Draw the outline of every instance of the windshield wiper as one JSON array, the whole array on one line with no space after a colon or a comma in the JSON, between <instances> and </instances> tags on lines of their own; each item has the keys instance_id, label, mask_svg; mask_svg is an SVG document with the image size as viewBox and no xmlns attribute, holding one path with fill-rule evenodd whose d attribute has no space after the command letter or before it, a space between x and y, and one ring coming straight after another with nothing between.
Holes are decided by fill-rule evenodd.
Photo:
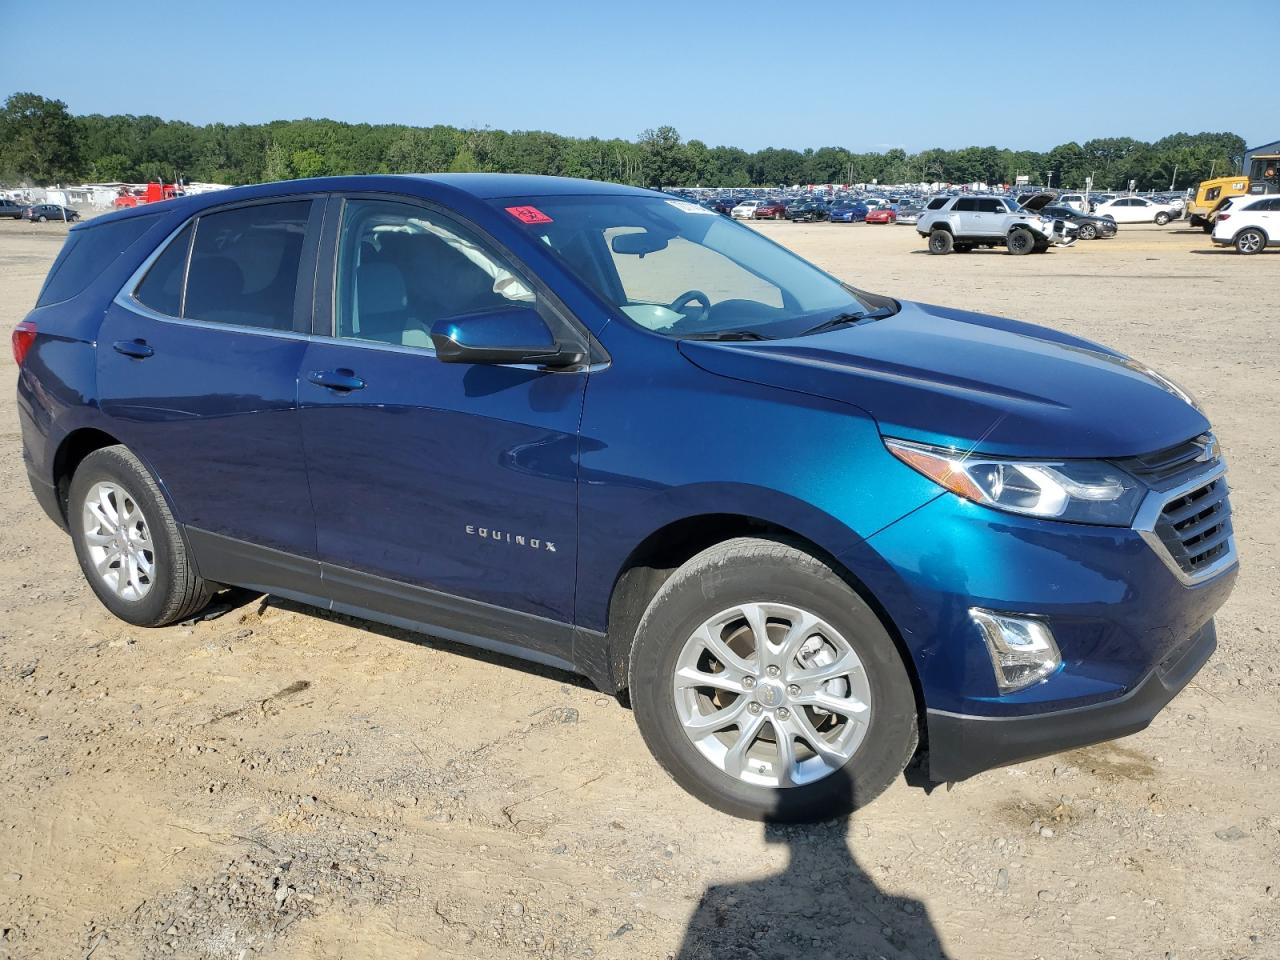
<instances>
[{"instance_id":1,"label":"windshield wiper","mask_svg":"<svg viewBox=\"0 0 1280 960\"><path fill-rule=\"evenodd\" d=\"M752 330L726 330L701 334L695 334L684 337L683 339L706 341L760 341L768 338Z\"/></svg>"},{"instance_id":2,"label":"windshield wiper","mask_svg":"<svg viewBox=\"0 0 1280 960\"><path fill-rule=\"evenodd\" d=\"M894 308L885 306L868 311L845 312L830 318L804 331L799 335L804 336L823 332L842 326L866 320L882 319L893 315L897 312Z\"/></svg>"}]
</instances>

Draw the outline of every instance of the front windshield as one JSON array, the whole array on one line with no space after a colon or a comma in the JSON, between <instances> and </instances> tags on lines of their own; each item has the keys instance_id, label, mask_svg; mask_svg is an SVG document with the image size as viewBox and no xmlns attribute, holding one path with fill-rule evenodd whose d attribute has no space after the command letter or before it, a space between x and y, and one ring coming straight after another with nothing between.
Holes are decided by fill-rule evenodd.
<instances>
[{"instance_id":1,"label":"front windshield","mask_svg":"<svg viewBox=\"0 0 1280 960\"><path fill-rule=\"evenodd\" d=\"M795 335L836 317L864 312L885 302L880 298L860 297L849 287L751 229L685 201L638 195L600 195L506 199L493 202L501 209L522 211L515 215L533 235L552 248L577 277L639 326L665 336L684 337L739 333L770 338Z\"/></svg>"}]
</instances>

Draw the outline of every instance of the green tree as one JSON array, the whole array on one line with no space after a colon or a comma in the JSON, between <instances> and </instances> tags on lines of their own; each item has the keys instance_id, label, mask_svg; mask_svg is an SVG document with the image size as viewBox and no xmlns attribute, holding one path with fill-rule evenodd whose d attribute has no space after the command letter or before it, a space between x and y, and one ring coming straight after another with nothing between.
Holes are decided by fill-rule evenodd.
<instances>
[{"instance_id":1,"label":"green tree","mask_svg":"<svg viewBox=\"0 0 1280 960\"><path fill-rule=\"evenodd\" d=\"M0 109L0 167L11 174L44 185L74 178L80 170L79 133L76 123L67 111L66 104L59 100L50 100L33 93L22 92L11 95Z\"/></svg>"},{"instance_id":2,"label":"green tree","mask_svg":"<svg viewBox=\"0 0 1280 960\"><path fill-rule=\"evenodd\" d=\"M474 155L469 148L463 146L458 149L448 169L451 172L478 172L480 167Z\"/></svg>"}]
</instances>

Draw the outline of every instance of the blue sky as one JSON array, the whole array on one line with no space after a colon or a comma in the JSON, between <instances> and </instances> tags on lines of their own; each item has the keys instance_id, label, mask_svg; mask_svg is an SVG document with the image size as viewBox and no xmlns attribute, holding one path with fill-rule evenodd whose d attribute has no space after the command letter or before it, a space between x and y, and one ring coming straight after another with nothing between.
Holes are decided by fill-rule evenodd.
<instances>
[{"instance_id":1,"label":"blue sky","mask_svg":"<svg viewBox=\"0 0 1280 960\"><path fill-rule=\"evenodd\" d=\"M1174 131L1234 131L1253 144L1280 138L1280 116L1267 96L1276 79L1242 82L1239 64L1277 65L1280 13L1274 1L1245 0L1222 7L1172 0L1158 3L887 3L667 2L448 2L317 0L132 5L133 11L76 0L5 0L6 22L14 28L0 58L0 97L21 88L64 100L75 113L147 113L199 123L323 117L346 121L548 130L569 135L635 137L643 128L672 123L684 138L748 148L842 146L857 150L993 145L1037 149L1106 135L1154 139ZM1223 51L1219 60L1193 45L1207 16L1211 50ZM42 43L13 43L12 34L58 39L58 54ZM181 25L174 33L148 26L168 21Z\"/></svg>"}]
</instances>

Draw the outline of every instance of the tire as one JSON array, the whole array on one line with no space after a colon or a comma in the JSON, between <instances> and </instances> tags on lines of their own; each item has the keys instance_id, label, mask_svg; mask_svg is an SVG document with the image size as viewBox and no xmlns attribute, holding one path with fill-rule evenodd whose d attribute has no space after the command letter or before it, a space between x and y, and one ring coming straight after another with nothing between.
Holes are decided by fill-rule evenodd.
<instances>
[{"instance_id":1,"label":"tire","mask_svg":"<svg viewBox=\"0 0 1280 960\"><path fill-rule=\"evenodd\" d=\"M954 245L954 239L952 235L948 230L941 229L937 229L930 232L928 247L930 253L936 255L945 255L952 252Z\"/></svg>"},{"instance_id":2,"label":"tire","mask_svg":"<svg viewBox=\"0 0 1280 960\"><path fill-rule=\"evenodd\" d=\"M119 445L99 449L83 459L71 481L68 502L68 521L78 561L91 588L108 610L120 619L137 626L160 627L189 617L207 605L216 588L198 577L178 527L156 481L146 468L126 447ZM131 568L125 588L119 588L121 562L105 566L105 576L98 568L110 557L98 555L94 551L118 549L118 539L106 546L90 542L91 538L110 539L110 534L89 531L90 499L98 505L98 515L111 519L111 510L101 506L103 490L115 490L109 507L137 519L127 525L132 543L150 542L151 550L138 550L144 559L148 553L152 563L149 577L138 564L136 585ZM98 524L98 531L109 529L109 524Z\"/></svg>"},{"instance_id":3,"label":"tire","mask_svg":"<svg viewBox=\"0 0 1280 960\"><path fill-rule=\"evenodd\" d=\"M1078 237L1083 240L1092 240L1097 238L1097 229L1092 223L1085 223L1080 226L1078 232Z\"/></svg>"},{"instance_id":4,"label":"tire","mask_svg":"<svg viewBox=\"0 0 1280 960\"><path fill-rule=\"evenodd\" d=\"M912 684L894 642L870 607L825 563L785 542L741 537L713 546L688 561L661 587L643 615L633 645L629 671L629 691L638 726L654 757L678 784L701 801L733 816L778 822L806 822L837 817L872 801L900 774L917 747L918 725ZM715 663L701 638L715 635L720 649L756 636L740 609L760 611L759 625L768 624L771 644L783 636L807 614L820 620L794 632L802 656L814 637L836 637L830 649L860 665L835 681L825 678L810 682L814 691L832 704L869 704L868 720L854 724L848 712L819 713L801 703L806 665L773 650L783 668L773 674L758 670L759 658L737 660L747 675L759 676L746 691L725 693L686 683L677 694L677 670L710 677ZM775 744L790 743L802 784L784 786L759 782L778 775L783 755ZM826 741L831 760L800 746L821 729L850 735L839 751ZM706 725L696 744L680 714L699 720L737 707L729 727ZM742 732L735 722L756 725L749 746L754 753L739 776L731 759ZM718 762L702 751L723 754ZM779 730L793 731L783 739L776 737ZM726 666L725 676L740 676Z\"/></svg>"},{"instance_id":5,"label":"tire","mask_svg":"<svg viewBox=\"0 0 1280 960\"><path fill-rule=\"evenodd\" d=\"M1027 228L1018 226L1011 229L1007 236L1006 245L1010 254L1017 255L1025 255L1031 253L1035 249L1036 241L1034 234Z\"/></svg>"},{"instance_id":6,"label":"tire","mask_svg":"<svg viewBox=\"0 0 1280 960\"><path fill-rule=\"evenodd\" d=\"M1167 225L1170 222L1171 218L1168 213L1161 211L1156 214L1154 220L1155 224L1159 226Z\"/></svg>"},{"instance_id":7,"label":"tire","mask_svg":"<svg viewBox=\"0 0 1280 960\"><path fill-rule=\"evenodd\" d=\"M1257 228L1247 228L1236 235L1234 242L1237 251L1244 255L1253 255L1263 252L1267 245L1267 236L1263 231Z\"/></svg>"},{"instance_id":8,"label":"tire","mask_svg":"<svg viewBox=\"0 0 1280 960\"><path fill-rule=\"evenodd\" d=\"M47 217L44 215L39 215L37 219L39 220L37 221L42 223L47 222Z\"/></svg>"}]
</instances>

